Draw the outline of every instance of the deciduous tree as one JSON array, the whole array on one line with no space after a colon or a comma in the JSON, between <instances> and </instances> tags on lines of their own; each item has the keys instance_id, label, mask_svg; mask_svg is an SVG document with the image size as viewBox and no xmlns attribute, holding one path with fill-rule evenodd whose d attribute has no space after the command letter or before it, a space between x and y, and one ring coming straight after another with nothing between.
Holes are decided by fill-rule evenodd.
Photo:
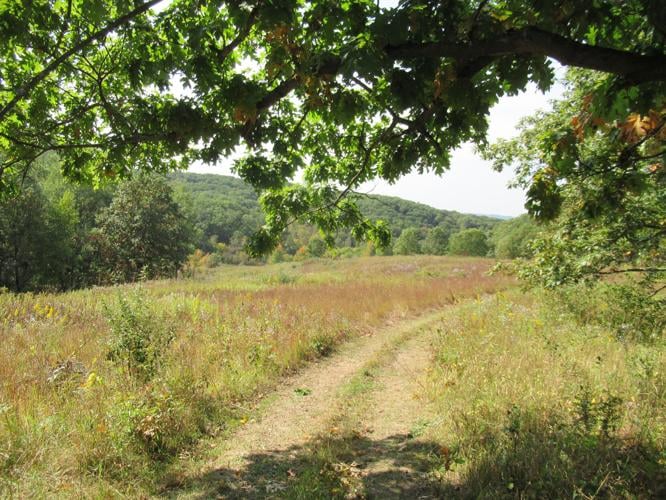
<instances>
[{"instance_id":1,"label":"deciduous tree","mask_svg":"<svg viewBox=\"0 0 666 500\"><path fill-rule=\"evenodd\" d=\"M666 4L659 0L565 0L545 1L505 0L404 0L390 9L373 0L206 0L135 0L75 0L41 1L5 0L0 3L0 148L8 154L0 166L1 191L10 191L26 168L45 151L58 150L69 178L94 181L128 175L132 168L161 171L189 164L193 159L214 162L243 146L247 153L235 163L236 172L260 190L267 223L250 244L253 252L274 248L283 229L297 219L313 223L329 233L346 224L358 235L384 242L389 238L387 226L368 222L345 196L365 182L378 177L393 182L409 172L443 172L449 167L451 150L465 142L485 143L488 112L501 96L518 94L531 81L544 91L553 84L552 60L604 74L590 94L596 116L608 122L627 120L630 114L662 113L666 75L665 32ZM533 181L531 210L538 211L548 203L538 202L543 176ZM298 169L303 169L303 185L288 183Z\"/></svg>"},{"instance_id":2,"label":"deciduous tree","mask_svg":"<svg viewBox=\"0 0 666 500\"><path fill-rule=\"evenodd\" d=\"M487 237L485 233L479 229L475 228L466 229L452 235L449 244L449 252L454 255L475 256L483 256L487 255L490 248L488 244Z\"/></svg>"},{"instance_id":3,"label":"deciduous tree","mask_svg":"<svg viewBox=\"0 0 666 500\"><path fill-rule=\"evenodd\" d=\"M141 175L120 185L109 207L101 211L98 217L97 241L102 265L102 271L109 280L124 281L136 280L142 274L149 278L153 277L174 275L183 263L192 249L194 234L192 225L173 198L172 191L163 178L151 175Z\"/></svg>"},{"instance_id":4,"label":"deciduous tree","mask_svg":"<svg viewBox=\"0 0 666 500\"><path fill-rule=\"evenodd\" d=\"M595 91L599 85L605 85L605 76L593 73L572 72L569 79L570 89L568 95L549 112L540 113L524 121L522 134L517 138L499 143L487 151L498 167L518 165L518 183L527 189L529 207L536 217L551 224L534 246L536 265L525 269L524 275L549 286L597 278L610 274L637 274L655 285L666 273L666 126L666 101L653 110L628 112L633 109L628 101L613 121L595 101Z\"/></svg>"}]
</instances>

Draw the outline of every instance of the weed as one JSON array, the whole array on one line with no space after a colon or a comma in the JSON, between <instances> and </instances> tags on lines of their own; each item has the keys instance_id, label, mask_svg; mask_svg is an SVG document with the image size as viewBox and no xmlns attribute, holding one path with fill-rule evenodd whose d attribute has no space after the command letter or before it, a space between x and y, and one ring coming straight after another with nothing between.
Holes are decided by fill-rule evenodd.
<instances>
[{"instance_id":1,"label":"weed","mask_svg":"<svg viewBox=\"0 0 666 500\"><path fill-rule=\"evenodd\" d=\"M491 300L462 306L453 310L438 338L430 393L441 413L441 424L429 431L449 452L433 465L444 496L479 498L541 498L568 497L655 498L665 495L666 468L663 458L666 435L666 394L663 371L666 366L666 351L661 343L642 344L629 342L597 324L581 325L580 316L562 315L558 305L533 295L523 295L513 292ZM463 461L444 460L451 455Z\"/></svg>"},{"instance_id":2,"label":"weed","mask_svg":"<svg viewBox=\"0 0 666 500\"><path fill-rule=\"evenodd\" d=\"M582 324L593 323L611 329L619 339L647 343L653 343L662 338L666 327L666 304L663 298L653 296L650 290L631 282L623 283L601 283L594 286L588 285L580 285L565 287L554 293L559 300L557 302L563 306Z\"/></svg>"},{"instance_id":3,"label":"weed","mask_svg":"<svg viewBox=\"0 0 666 500\"><path fill-rule=\"evenodd\" d=\"M324 334L320 334L313 338L310 343L312 349L317 355L321 357L325 357L329 356L333 352L335 344L335 338L329 335Z\"/></svg>"},{"instance_id":4,"label":"weed","mask_svg":"<svg viewBox=\"0 0 666 500\"><path fill-rule=\"evenodd\" d=\"M163 318L150 308L141 290L137 288L128 296L118 295L116 304L112 306L105 305L105 313L110 326L111 334L109 345L108 358L124 368L131 376L146 380L150 379L156 372L168 346L174 337L174 331Z\"/></svg>"},{"instance_id":5,"label":"weed","mask_svg":"<svg viewBox=\"0 0 666 500\"><path fill-rule=\"evenodd\" d=\"M493 291L510 283L506 278L485 276L489 262L484 260L425 257L389 257L279 264L274 266L226 266L201 270L197 279L146 281L139 286L129 285L54 294L0 294L0 480L0 497L141 497L153 495L161 477L182 464L178 457L194 455L198 438L236 426L240 415L235 409L274 387L280 376L290 373L314 357L330 354L340 342L394 321L449 304L452 295L463 297ZM66 385L47 382L62 360L79 361L88 373L68 378ZM451 268L470 268L465 278L450 275ZM415 276L417 270L432 270L431 275Z\"/></svg>"}]
</instances>

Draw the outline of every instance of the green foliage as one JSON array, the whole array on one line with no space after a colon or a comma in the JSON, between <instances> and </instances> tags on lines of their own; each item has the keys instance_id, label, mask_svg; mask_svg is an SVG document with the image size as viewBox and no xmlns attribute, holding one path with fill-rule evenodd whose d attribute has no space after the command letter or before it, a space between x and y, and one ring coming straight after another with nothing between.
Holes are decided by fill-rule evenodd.
<instances>
[{"instance_id":1,"label":"green foliage","mask_svg":"<svg viewBox=\"0 0 666 500\"><path fill-rule=\"evenodd\" d=\"M42 259L43 255L40 250L48 245L49 228L46 222L46 210L44 206L45 202L43 196L36 187L26 185L20 195L14 195L3 200L0 211L0 281L2 285L17 291L23 291L33 282L37 279L37 275L46 267Z\"/></svg>"},{"instance_id":2,"label":"green foliage","mask_svg":"<svg viewBox=\"0 0 666 500\"><path fill-rule=\"evenodd\" d=\"M185 206L189 217L194 220L198 233L197 247L207 252L215 252L215 245L220 242L228 245L222 257L223 262L236 263L249 260L247 256L242 255L244 249L237 243L256 232L262 226L262 217L256 192L248 183L233 177L209 174L176 173L169 176L170 182L176 192L180 204ZM387 222L393 236L410 227L437 228L432 234L427 233L423 244L429 243L426 253L438 255L446 253L448 235L464 228L477 227L488 231L498 223L497 219L436 209L426 205L392 197L374 195L359 197L356 201L363 216L375 220ZM319 231L311 225L293 223L282 236L281 247L284 254L295 255L298 249L304 246L308 247L311 239L322 239ZM360 243L350 231L341 229L334 235L335 247L357 247ZM384 254L392 250L373 245L374 252Z\"/></svg>"},{"instance_id":3,"label":"green foliage","mask_svg":"<svg viewBox=\"0 0 666 500\"><path fill-rule=\"evenodd\" d=\"M485 233L479 229L473 228L471 229L467 229L456 233L451 236L449 244L449 250L452 255L479 256L483 256L487 255L490 248L488 244L488 239Z\"/></svg>"},{"instance_id":4,"label":"green foliage","mask_svg":"<svg viewBox=\"0 0 666 500\"><path fill-rule=\"evenodd\" d=\"M645 286L656 285L666 272L666 219L665 158L664 97L662 93L649 103L642 103L643 98L651 99L649 93L623 91L607 96L610 101L622 100L608 110L594 94L608 85L607 78L599 74L571 70L568 76L569 90L565 99L555 105L552 111L525 119L520 137L494 145L487 152L499 168L514 164L518 166L517 184L528 189L530 211L543 220L552 222L532 246L535 256L534 263L523 270L522 276L533 282L551 287L563 284L597 279L609 274L638 273L646 278Z\"/></svg>"},{"instance_id":5,"label":"green foliage","mask_svg":"<svg viewBox=\"0 0 666 500\"><path fill-rule=\"evenodd\" d=\"M259 263L263 260L251 258L246 251L247 240L261 225L261 213L256 192L244 181L226 176L183 173L169 176L166 187L158 177L142 176L99 189L71 184L61 176L59 159L53 155L46 158L25 182L23 190L1 200L0 227L0 285L15 290L67 289L174 274L182 263L187 276L222 263L236 264ZM390 231L397 232L413 223L423 227L439 224L436 234L442 235L450 229L472 225L492 228L497 219L447 212L400 199L377 196L364 198L360 207L373 217L391 221ZM345 256L360 255L365 247L347 230L339 230L330 242L339 249L328 248L315 226L295 223L283 236L281 245L271 258L272 262L290 260L301 247L311 256ZM372 245L372 253L391 254L390 248ZM200 251L190 253L194 245ZM433 247L432 253L442 251Z\"/></svg>"},{"instance_id":6,"label":"green foliage","mask_svg":"<svg viewBox=\"0 0 666 500\"><path fill-rule=\"evenodd\" d=\"M344 226L380 245L388 242L385 228L339 197L338 185L348 193L375 177L394 182L410 172L443 172L449 168L451 151L467 141L483 145L488 127L487 114L501 96L518 94L531 82L545 91L555 80L549 56L565 64L604 72L590 92L596 113L607 121L626 118L627 110L643 113L664 107L664 3L651 0L539 2L515 0L494 1L400 2L391 8L369 0L332 1L226 2L203 4L198 0L184 0L162 4L159 12L149 11L160 1L132 2L121 0L30 2L6 0L0 4L0 142L0 192L15 191L24 173L44 151L58 150L68 178L100 184L106 179L129 177L134 169L164 173L200 160L211 164L238 151L235 171L262 193L262 204L267 216L264 226L250 242L255 253L274 249L292 219L298 218L332 236ZM533 177L529 190L531 212L551 216L559 212L561 177L544 171ZM302 168L304 183L299 189L288 183ZM567 156L555 147L555 160ZM178 83L189 92L175 92Z\"/></svg>"},{"instance_id":7,"label":"green foliage","mask_svg":"<svg viewBox=\"0 0 666 500\"><path fill-rule=\"evenodd\" d=\"M409 227L402 231L394 245L393 250L396 255L412 255L421 253L421 231L417 228Z\"/></svg>"},{"instance_id":8,"label":"green foliage","mask_svg":"<svg viewBox=\"0 0 666 500\"><path fill-rule=\"evenodd\" d=\"M161 276L173 276L183 263L192 249L193 234L191 225L173 198L172 189L159 176L141 175L120 184L111 204L100 212L98 219L99 228L95 236L101 254L102 270L112 281L135 281L141 276L149 278Z\"/></svg>"},{"instance_id":9,"label":"green foliage","mask_svg":"<svg viewBox=\"0 0 666 500\"><path fill-rule=\"evenodd\" d=\"M499 258L505 259L526 258L531 257L532 253L532 243L539 233L539 228L536 222L528 215L522 215L522 216L502 222L494 228L491 235L491 239L494 250L494 255Z\"/></svg>"},{"instance_id":10,"label":"green foliage","mask_svg":"<svg viewBox=\"0 0 666 500\"><path fill-rule=\"evenodd\" d=\"M424 254L437 255L443 255L447 253L448 249L449 240L451 233L444 227L438 226L428 230L425 238L422 244L422 249Z\"/></svg>"},{"instance_id":11,"label":"green foliage","mask_svg":"<svg viewBox=\"0 0 666 500\"><path fill-rule=\"evenodd\" d=\"M0 285L16 291L51 288L64 289L75 286L83 281L85 251L81 246L80 218L76 191L63 187L61 178L57 178L57 161L47 157L24 181L21 189L10 196L0 200Z\"/></svg>"},{"instance_id":12,"label":"green foliage","mask_svg":"<svg viewBox=\"0 0 666 500\"><path fill-rule=\"evenodd\" d=\"M150 379L155 375L170 343L174 337L174 332L167 321L149 303L140 289L136 289L129 296L118 295L116 303L112 305L105 305L105 315L110 327L111 336L109 342L108 358L113 361L126 371L131 376L143 381Z\"/></svg>"},{"instance_id":13,"label":"green foliage","mask_svg":"<svg viewBox=\"0 0 666 500\"><path fill-rule=\"evenodd\" d=\"M169 183L174 189L176 197L182 206L181 200L187 200L185 209L188 215L194 222L199 234L197 247L208 252L214 251L216 243L230 243L235 234L247 237L256 231L262 224L262 217L257 195L250 185L234 177L209 174L176 173L169 176Z\"/></svg>"},{"instance_id":14,"label":"green foliage","mask_svg":"<svg viewBox=\"0 0 666 500\"><path fill-rule=\"evenodd\" d=\"M663 338L666 330L666 300L661 296L655 296L643 283L631 282L623 283L600 283L593 285L570 285L559 289L554 293L557 298L557 302L563 305L582 323L593 323L601 325L614 331L619 339L649 343L653 343Z\"/></svg>"},{"instance_id":15,"label":"green foliage","mask_svg":"<svg viewBox=\"0 0 666 500\"><path fill-rule=\"evenodd\" d=\"M322 257L326 253L327 247L326 242L322 239L318 237L312 237L309 241L307 247L308 254L313 257Z\"/></svg>"}]
</instances>

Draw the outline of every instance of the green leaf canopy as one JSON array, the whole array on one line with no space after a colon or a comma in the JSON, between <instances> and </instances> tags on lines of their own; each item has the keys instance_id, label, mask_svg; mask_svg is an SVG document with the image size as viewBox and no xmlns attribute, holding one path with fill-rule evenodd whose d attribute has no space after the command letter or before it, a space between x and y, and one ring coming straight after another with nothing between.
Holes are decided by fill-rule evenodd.
<instances>
[{"instance_id":1,"label":"green leaf canopy","mask_svg":"<svg viewBox=\"0 0 666 500\"><path fill-rule=\"evenodd\" d=\"M196 160L213 163L242 147L246 154L237 162L237 172L260 190L268 220L251 247L257 252L271 248L284 228L297 218L316 224L326 233L345 225L380 242L388 240L387 227L364 219L346 196L366 180L380 178L394 182L410 171L443 173L449 166L451 150L465 142L485 143L488 112L501 96L518 94L530 81L547 90L553 81L552 60L605 73L607 84L599 87L598 108L608 116L651 109L663 102L666 61L664 48L665 4L659 0L598 1L450 0L404 0L390 9L372 0L228 0L134 0L0 0L0 191L14 190L26 168L47 151L58 151L67 177L93 182L129 175L132 170L165 171L186 166ZM304 183L298 187L288 183L302 168Z\"/></svg>"}]
</instances>

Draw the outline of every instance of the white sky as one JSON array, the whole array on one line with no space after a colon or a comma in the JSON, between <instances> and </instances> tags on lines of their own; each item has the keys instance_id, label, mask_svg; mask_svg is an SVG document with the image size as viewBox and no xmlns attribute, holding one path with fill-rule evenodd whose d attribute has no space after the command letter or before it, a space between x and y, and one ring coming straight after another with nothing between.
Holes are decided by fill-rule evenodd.
<instances>
[{"instance_id":1,"label":"white sky","mask_svg":"<svg viewBox=\"0 0 666 500\"><path fill-rule=\"evenodd\" d=\"M493 171L489 163L481 159L471 144L466 144L453 152L450 170L441 176L433 174L408 174L392 185L384 181L371 182L363 185L358 191L394 196L426 204L438 208L466 213L514 216L524 213L525 193L519 189L509 189L508 184L513 176L513 170L507 169L501 173ZM545 96L532 85L522 94L515 96L502 98L492 109L489 118L489 139L508 138L516 135L516 127L521 118L533 114L536 110L548 108L551 100L556 99L562 95L563 87L557 83ZM189 168L190 172L231 175L232 158L228 158L215 165L194 164ZM387 7L394 7L399 0L380 0L380 5ZM559 76L565 72L559 66L557 72Z\"/></svg>"}]
</instances>

